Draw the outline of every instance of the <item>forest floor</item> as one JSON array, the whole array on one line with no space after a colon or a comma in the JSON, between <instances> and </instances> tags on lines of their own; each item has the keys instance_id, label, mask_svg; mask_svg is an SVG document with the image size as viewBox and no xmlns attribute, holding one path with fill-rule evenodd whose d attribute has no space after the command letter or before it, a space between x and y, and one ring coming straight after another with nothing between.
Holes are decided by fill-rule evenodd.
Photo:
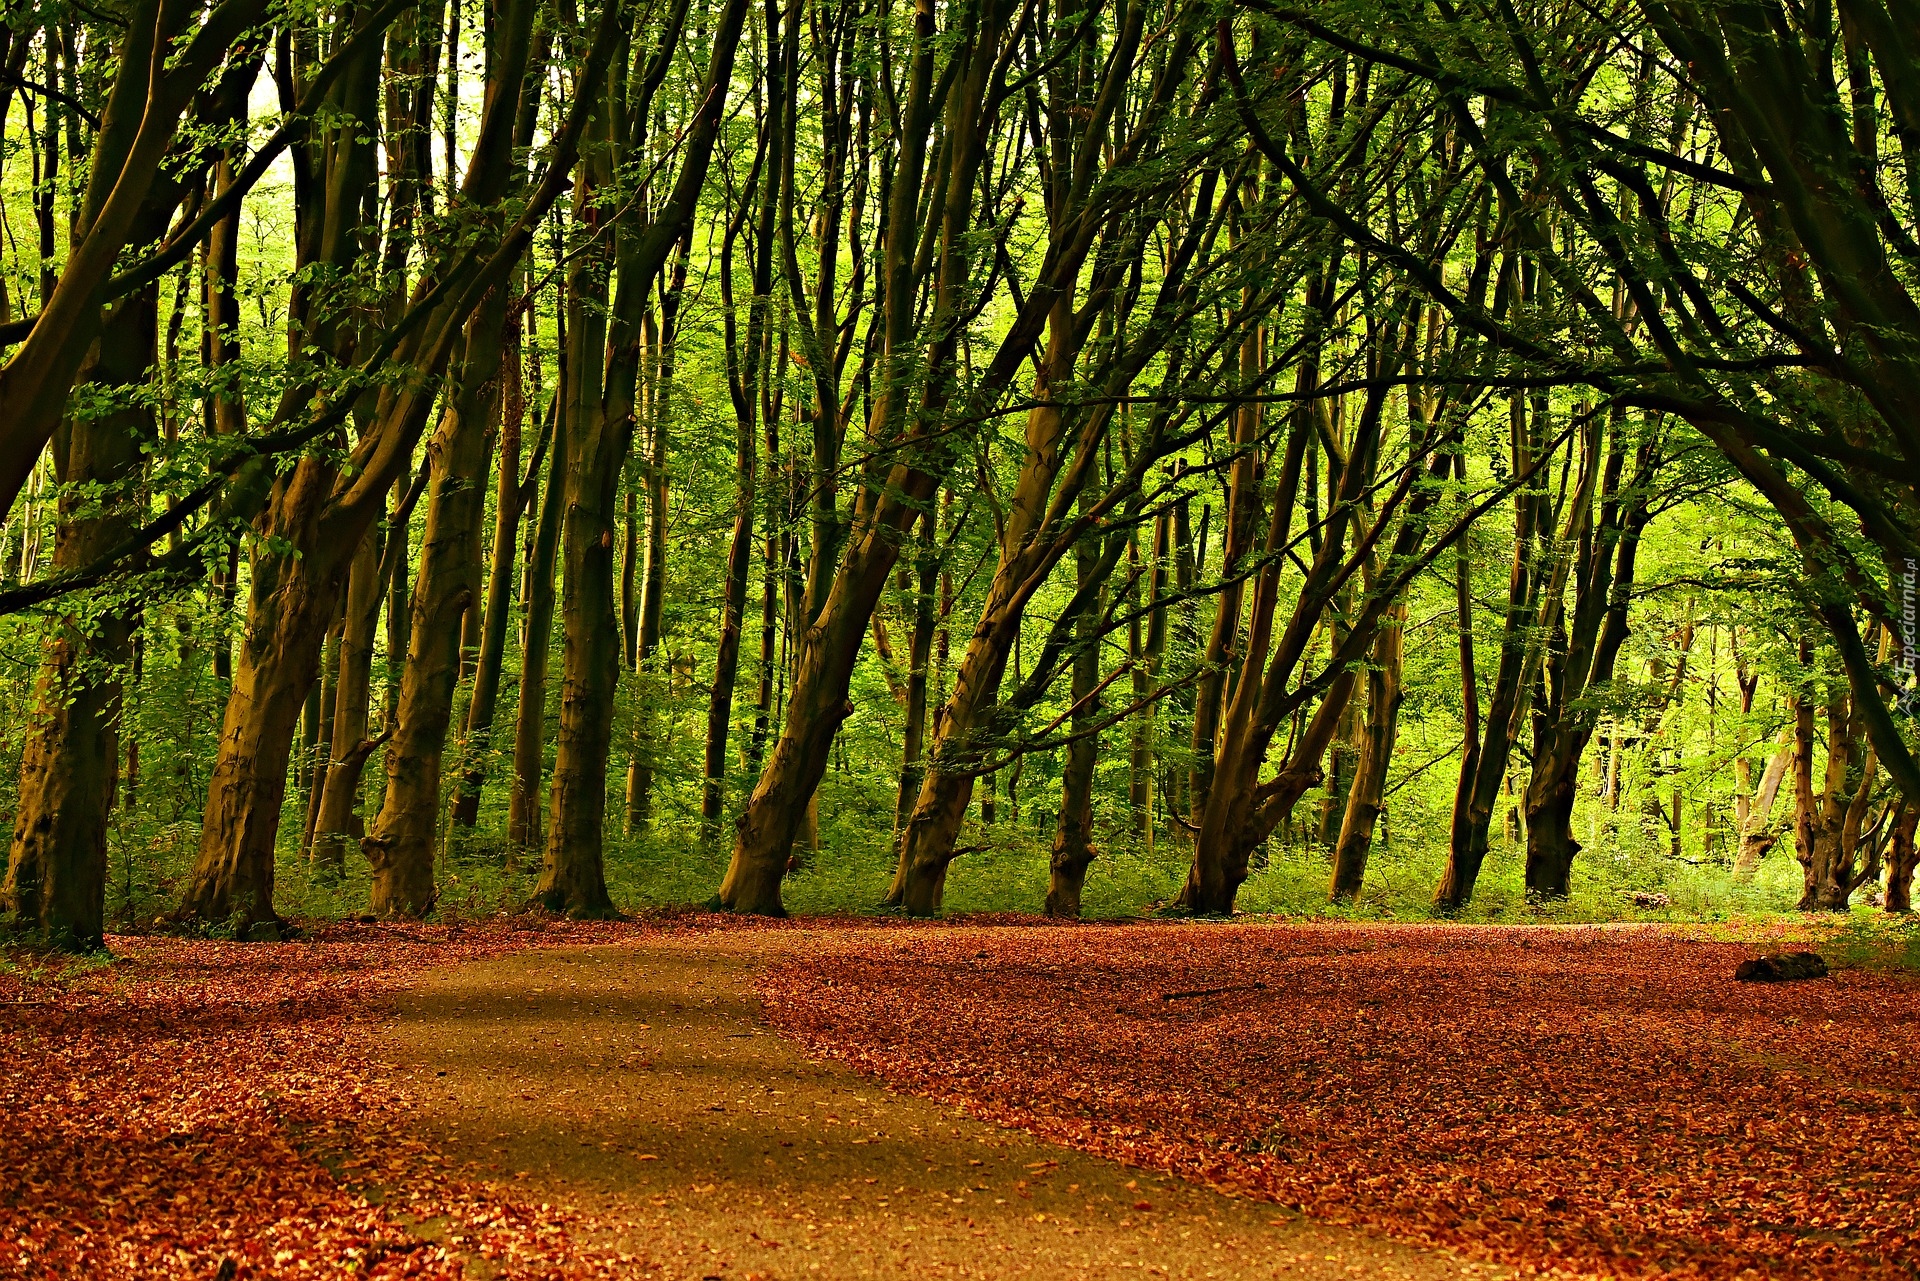
<instances>
[{"instance_id":1,"label":"forest floor","mask_svg":"<svg viewBox=\"0 0 1920 1281\"><path fill-rule=\"evenodd\" d=\"M625 945L521 951L434 973L400 1000L400 1017L385 1039L386 1053L412 1089L415 1122L435 1150L478 1177L584 1211L594 1226L576 1233L583 1241L656 1262L670 1278L936 1277L1421 1278L1506 1276L1508 1270L1311 1221L1263 1202L1076 1151L968 1117L961 1109L885 1088L840 1066L815 1062L764 1025L755 983L769 963L805 963L823 940L890 957L899 939L939 939L938 930L706 932Z\"/></svg>"},{"instance_id":2,"label":"forest floor","mask_svg":"<svg viewBox=\"0 0 1920 1281\"><path fill-rule=\"evenodd\" d=\"M0 1274L36 1277L724 1277L998 1276L1446 1277L1502 1275L1913 1278L1920 1235L1920 978L1870 967L1785 985L1734 984L1730 972L1755 946L1648 928L1183 924L1059 927L1034 923L728 922L699 915L602 926L518 919L467 926L321 926L299 943L113 939L114 961L74 966L0 955Z\"/></svg>"}]
</instances>

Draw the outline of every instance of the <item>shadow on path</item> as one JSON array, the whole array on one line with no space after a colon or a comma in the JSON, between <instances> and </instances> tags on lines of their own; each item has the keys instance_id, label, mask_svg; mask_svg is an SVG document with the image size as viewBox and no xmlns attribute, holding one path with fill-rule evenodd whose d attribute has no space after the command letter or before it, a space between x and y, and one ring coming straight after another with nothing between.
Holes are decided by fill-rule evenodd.
<instances>
[{"instance_id":1,"label":"shadow on path","mask_svg":"<svg viewBox=\"0 0 1920 1281\"><path fill-rule=\"evenodd\" d=\"M793 944L789 936L769 933L519 952L430 973L404 997L384 1049L413 1098L419 1130L467 1177L509 1184L528 1197L577 1207L603 1223L589 1239L660 1263L669 1278L761 1279L906 1277L1055 1278L1493 1278L1504 1270L1300 1219L1268 1206L1044 1143L813 1061L759 1024L753 972Z\"/></svg>"}]
</instances>

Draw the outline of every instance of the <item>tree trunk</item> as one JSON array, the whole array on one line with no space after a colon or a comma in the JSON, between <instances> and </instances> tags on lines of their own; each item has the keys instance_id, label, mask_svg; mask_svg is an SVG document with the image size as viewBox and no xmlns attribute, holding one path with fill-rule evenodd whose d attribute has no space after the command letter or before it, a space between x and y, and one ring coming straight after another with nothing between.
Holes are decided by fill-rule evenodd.
<instances>
[{"instance_id":1,"label":"tree trunk","mask_svg":"<svg viewBox=\"0 0 1920 1281\"><path fill-rule=\"evenodd\" d=\"M1877 761L1874 749L1870 742L1865 750L1858 784L1849 797L1842 791L1841 798L1845 800L1837 842L1818 896L1818 905L1828 911L1847 912L1852 894L1867 878L1877 876L1878 869L1871 857L1866 867L1860 867L1859 852L1864 822L1877 778Z\"/></svg>"},{"instance_id":2,"label":"tree trunk","mask_svg":"<svg viewBox=\"0 0 1920 1281\"><path fill-rule=\"evenodd\" d=\"M667 466L668 432L677 330L677 300L684 285L685 259L680 258L661 318L656 384L648 400L650 405L648 447L643 474L648 499L642 592L638 603L637 634L631 665L642 674L642 681L659 681L667 547L668 485ZM643 695L637 715L640 732L629 791L628 810L629 830L638 830L651 824L653 807L654 757L661 747L658 723L660 708Z\"/></svg>"},{"instance_id":3,"label":"tree trunk","mask_svg":"<svg viewBox=\"0 0 1920 1281\"><path fill-rule=\"evenodd\" d=\"M0 901L13 927L55 946L87 951L101 945L104 925L108 822L113 810L119 762L120 667L129 658L132 629L129 613L114 609L89 620L68 614L51 622L22 749L20 786L4 884L0 886ZM134 528L142 515L134 495L123 492L140 467L142 448L155 436L151 410L136 404L96 418L83 417L63 423L52 441L57 476L62 485L53 564L54 572L87 566ZM108 392L139 385L151 368L157 339L156 294L150 289L118 311L102 338L96 363L82 377ZM103 496L97 512L88 491L96 485Z\"/></svg>"},{"instance_id":4,"label":"tree trunk","mask_svg":"<svg viewBox=\"0 0 1920 1281\"><path fill-rule=\"evenodd\" d=\"M1385 783L1397 733L1397 719L1402 700L1403 630L1408 610L1403 603L1390 608L1388 620L1375 641L1367 676L1368 696L1365 732L1334 851L1330 898L1331 902L1349 902L1359 896L1376 824L1382 814Z\"/></svg>"},{"instance_id":5,"label":"tree trunk","mask_svg":"<svg viewBox=\"0 0 1920 1281\"><path fill-rule=\"evenodd\" d=\"M550 910L601 919L614 914L600 855L607 817L607 761L612 743L612 705L624 663L614 589L616 498L632 432L632 396L611 416L604 393L641 360L636 326L624 322L609 362L609 314L630 312L632 290L649 291L651 280L619 282L625 298L607 306L607 270L614 256L601 249L574 258L566 279L566 448L556 453L552 484L564 484L564 523L561 529L564 592L561 610L561 713L541 870L533 901ZM593 165L583 165L583 183L574 193L574 212L583 225L591 225L597 184L612 180Z\"/></svg>"},{"instance_id":6,"label":"tree trunk","mask_svg":"<svg viewBox=\"0 0 1920 1281\"><path fill-rule=\"evenodd\" d=\"M1763 772L1759 786L1748 803L1739 834L1739 845L1733 865L1734 875L1740 879L1751 879L1761 862L1778 838L1770 822L1780 788L1795 751L1793 731L1790 727L1781 731L1777 746Z\"/></svg>"},{"instance_id":7,"label":"tree trunk","mask_svg":"<svg viewBox=\"0 0 1920 1281\"><path fill-rule=\"evenodd\" d=\"M284 795L288 749L300 706L317 673L318 647L334 615L349 565L393 482L407 468L434 404L434 392L473 304L504 282L499 274L519 253L504 243L493 256L439 258L451 301L432 306L394 349L393 359L418 367L422 378L382 387L371 422L344 467L333 449L307 455L278 480L261 519L242 655L225 715L222 743L210 786L200 851L183 898L181 916L246 925L277 920L272 904L274 839ZM373 118L379 47L374 44L342 89L349 123L332 125L318 173L296 164L296 178L324 192L301 239L303 263L350 269L359 253L365 198L372 184L373 144L355 121ZM506 194L533 7L522 0L507 0L495 25L495 52L476 146L463 190L477 206L491 207ZM318 308L289 334L297 356L311 349L342 359L351 336L334 330L331 308ZM512 234L521 247L557 190L557 173L524 208ZM590 87L601 78L617 26L603 20L582 82ZM277 419L288 421L320 398L312 381L285 387ZM576 111L559 137L566 139L553 163L569 164L580 117Z\"/></svg>"},{"instance_id":8,"label":"tree trunk","mask_svg":"<svg viewBox=\"0 0 1920 1281\"><path fill-rule=\"evenodd\" d=\"M322 646L317 678L308 692L299 720L298 739L292 762L293 780L298 816L303 820L299 836L300 854L303 859L307 856L315 799L312 792L321 751L321 711L325 689L325 673L330 661L337 661L337 653L331 643L333 633L330 629Z\"/></svg>"},{"instance_id":9,"label":"tree trunk","mask_svg":"<svg viewBox=\"0 0 1920 1281\"><path fill-rule=\"evenodd\" d=\"M411 508L408 511L392 522L388 536L394 561L385 589L387 597L384 634L386 653L382 701L382 727L397 725L399 701L409 639L411 569ZM396 492L393 499L397 505L402 501L403 495Z\"/></svg>"},{"instance_id":10,"label":"tree trunk","mask_svg":"<svg viewBox=\"0 0 1920 1281\"><path fill-rule=\"evenodd\" d=\"M636 590L640 557L640 547L637 495L629 486L623 496L622 524L623 528L619 603L623 644L623 663L629 670L638 668L638 624L641 598Z\"/></svg>"},{"instance_id":11,"label":"tree trunk","mask_svg":"<svg viewBox=\"0 0 1920 1281\"><path fill-rule=\"evenodd\" d=\"M328 764L314 826L313 857L316 865L335 877L345 872L345 852L349 843L357 847L364 822L354 814L365 762L377 744L369 738L371 664L374 634L385 587L382 577L384 540L371 533L363 541L350 568L341 641L332 736Z\"/></svg>"},{"instance_id":12,"label":"tree trunk","mask_svg":"<svg viewBox=\"0 0 1920 1281\"><path fill-rule=\"evenodd\" d=\"M709 698L704 742L701 817L701 839L710 846L717 838L724 809L727 744L729 738L755 532L757 460L756 424L750 411L736 426L735 513L729 541L721 603L714 676Z\"/></svg>"},{"instance_id":13,"label":"tree trunk","mask_svg":"<svg viewBox=\"0 0 1920 1281\"><path fill-rule=\"evenodd\" d=\"M1801 911L1845 909L1844 898L1836 905L1833 887L1835 864L1840 860L1842 832L1851 791L1846 785L1852 747L1846 692L1830 689L1825 712L1828 723L1828 747L1826 765L1820 791L1814 790L1812 760L1815 743L1815 709L1811 699L1797 695L1794 701L1795 729L1796 855L1803 868L1803 892L1797 907ZM1810 655L1810 648L1802 643L1803 664Z\"/></svg>"},{"instance_id":14,"label":"tree trunk","mask_svg":"<svg viewBox=\"0 0 1920 1281\"><path fill-rule=\"evenodd\" d=\"M378 917L424 917L437 898L433 875L444 751L461 664L462 620L472 607L474 567L477 563L492 437L490 416L499 409L497 378L502 362L506 292L502 288L491 295L469 323L459 380L427 449L430 469L426 520L412 604L407 660L393 736L385 757L386 788L382 805L362 846L372 869L371 908Z\"/></svg>"},{"instance_id":15,"label":"tree trunk","mask_svg":"<svg viewBox=\"0 0 1920 1281\"><path fill-rule=\"evenodd\" d=\"M614 914L601 862L614 697L623 663L615 600L616 497L633 425L627 411L610 420L605 402L608 314L626 309L607 307L605 270L613 256L601 248L574 258L567 280L568 339L564 452L556 452L553 483L564 485L565 517L560 537L563 564L561 712L542 868L532 900L548 909L601 918ZM584 164L573 208L583 223L591 221L596 182L610 179ZM636 334L623 333L613 358L623 365L641 360ZM651 288L651 277L637 286L644 292ZM635 282L622 281L622 291L632 291Z\"/></svg>"},{"instance_id":16,"label":"tree trunk","mask_svg":"<svg viewBox=\"0 0 1920 1281\"><path fill-rule=\"evenodd\" d=\"M528 499L537 481L538 464L551 439L552 419L546 419L533 455L533 466L526 478L521 478L521 432L526 409L524 388L519 371L519 321L510 320L502 368L503 392L499 469L495 502L496 519L487 588L484 624L465 726L462 753L464 764L451 813L452 829L471 830L477 821L480 800L490 765L493 723L495 719L514 590L515 563L520 527Z\"/></svg>"},{"instance_id":17,"label":"tree trunk","mask_svg":"<svg viewBox=\"0 0 1920 1281\"><path fill-rule=\"evenodd\" d=\"M1469 848L1471 835L1468 818L1474 781L1477 777L1482 735L1482 721L1478 674L1475 659L1469 553L1463 540L1456 559L1455 583L1456 625L1462 693L1462 759L1457 775L1450 820L1449 851ZM1470 899L1479 866L1450 856L1435 895L1436 906L1455 911ZM1457 478L1465 479L1465 456L1455 455L1454 472Z\"/></svg>"},{"instance_id":18,"label":"tree trunk","mask_svg":"<svg viewBox=\"0 0 1920 1281\"><path fill-rule=\"evenodd\" d=\"M796 640L792 684L784 723L744 813L729 866L717 897L727 911L784 916L779 889L805 811L825 771L834 735L852 709L847 694L860 645L898 553L897 529L869 529L857 538L815 624Z\"/></svg>"},{"instance_id":19,"label":"tree trunk","mask_svg":"<svg viewBox=\"0 0 1920 1281\"><path fill-rule=\"evenodd\" d=\"M541 844L547 682L556 591L556 564L567 471L566 430L568 411L555 409L548 473L528 569L528 593L518 706L516 716L507 838L512 845L530 848ZM565 394L565 382L554 394L557 401Z\"/></svg>"},{"instance_id":20,"label":"tree trunk","mask_svg":"<svg viewBox=\"0 0 1920 1281\"><path fill-rule=\"evenodd\" d=\"M1549 534L1544 464L1534 474L1534 481L1514 496L1514 547L1510 569L1508 604L1502 626L1500 658L1477 749L1464 756L1451 828L1448 861L1435 897L1435 906L1445 912L1457 911L1469 902L1490 845L1490 829L1528 697L1533 693L1528 675L1533 627L1540 610L1547 575L1540 544ZM1535 464L1545 437L1544 414L1529 411L1525 397L1516 391L1510 402L1510 445L1516 474Z\"/></svg>"},{"instance_id":21,"label":"tree trunk","mask_svg":"<svg viewBox=\"0 0 1920 1281\"><path fill-rule=\"evenodd\" d=\"M309 715L315 722L315 732L309 750L308 763L303 763L302 771L307 797L302 833L301 854L314 869L319 870L313 854L314 834L330 759L344 618L337 617L323 648L320 679L316 683L317 702L310 697Z\"/></svg>"},{"instance_id":22,"label":"tree trunk","mask_svg":"<svg viewBox=\"0 0 1920 1281\"><path fill-rule=\"evenodd\" d=\"M1322 785L1326 794L1319 804L1314 836L1316 843L1331 849L1337 844L1352 790L1368 726L1368 713L1360 698L1353 698L1339 722L1327 755L1326 777ZM1329 628L1329 653L1337 651L1345 628L1337 623ZM1344 599L1333 606L1335 619L1347 616L1351 610L1351 599Z\"/></svg>"},{"instance_id":23,"label":"tree trunk","mask_svg":"<svg viewBox=\"0 0 1920 1281\"><path fill-rule=\"evenodd\" d=\"M622 657L614 600L614 536L615 498L626 434L623 425L589 422L582 431L567 432L566 496L562 703L543 869L533 898L545 908L583 918L604 918L616 915L606 887L601 854L605 820L607 763L611 740L613 704Z\"/></svg>"},{"instance_id":24,"label":"tree trunk","mask_svg":"<svg viewBox=\"0 0 1920 1281\"><path fill-rule=\"evenodd\" d=\"M923 761L928 713L929 672L936 622L936 598L939 563L936 507L931 507L921 520L922 544L915 563L912 596L914 624L911 639L903 723L903 749L893 824L896 841L902 841L923 781Z\"/></svg>"},{"instance_id":25,"label":"tree trunk","mask_svg":"<svg viewBox=\"0 0 1920 1281\"><path fill-rule=\"evenodd\" d=\"M1152 804L1152 785L1151 724L1146 714L1133 717L1128 736L1128 797L1130 826L1151 852ZM1139 587L1143 570L1140 561L1138 534L1137 530L1130 532L1128 543L1128 577L1135 586L1128 604L1127 648L1131 669L1132 698L1137 701L1145 699L1152 689L1152 676L1140 610ZM1160 520L1155 521L1155 556L1158 552Z\"/></svg>"},{"instance_id":26,"label":"tree trunk","mask_svg":"<svg viewBox=\"0 0 1920 1281\"><path fill-rule=\"evenodd\" d=\"M285 482L287 499L274 504L255 559L243 638L223 721L217 759L210 780L199 851L182 900L181 915L207 922L231 922L240 934L257 923L278 923L273 904L275 842L285 796L288 758L298 721L318 672L321 647L332 620L345 569L345 557L319 543L311 519L332 482L331 469L311 458L302 460Z\"/></svg>"},{"instance_id":27,"label":"tree trunk","mask_svg":"<svg viewBox=\"0 0 1920 1281\"><path fill-rule=\"evenodd\" d=\"M1076 645L1071 668L1070 693L1074 739L1067 744L1062 779L1061 805L1049 862L1049 888L1043 908L1047 916L1061 919L1078 919L1082 909L1082 896L1087 870L1098 854L1093 841L1092 787L1098 756L1098 735L1088 730L1098 717L1099 648L1098 615L1104 611L1095 608L1083 612L1076 622ZM1085 591L1095 579L1099 555L1091 535L1076 542L1074 553L1077 589Z\"/></svg>"},{"instance_id":28,"label":"tree trunk","mask_svg":"<svg viewBox=\"0 0 1920 1281\"><path fill-rule=\"evenodd\" d=\"M678 307L698 204L722 118L747 7L746 0L727 0L712 27L711 53L692 118L681 136L679 166L654 219L642 228L635 201L626 199L614 219L611 262L578 256L569 268L569 422L566 440L565 588L562 709L544 862L534 901L581 918L616 915L605 885L603 851L608 755L621 654L615 614L613 567L615 496L634 430L645 304L669 259L679 256L662 311ZM575 215L596 239L602 187L611 188L628 146L645 140L627 137L627 111L642 124L650 118L645 102L629 106L615 93L596 109L596 125L607 145L582 166L575 192ZM671 61L684 6L662 34L656 58ZM663 390L655 393L652 418L657 432L664 433ZM605 306L607 265L619 279L611 308ZM661 384L671 380L671 363L663 361ZM655 482L664 497L664 467Z\"/></svg>"},{"instance_id":29,"label":"tree trunk","mask_svg":"<svg viewBox=\"0 0 1920 1281\"><path fill-rule=\"evenodd\" d=\"M1219 592L1213 624L1201 658L1202 674L1196 686L1191 743L1190 814L1197 815L1207 806L1215 770L1221 715L1228 667L1235 661L1244 585L1236 576L1251 542L1260 499L1255 453L1260 417L1259 405L1246 406L1235 413L1233 445L1237 453L1231 468L1220 576L1228 584ZM1250 340L1242 354L1242 373L1258 364L1258 340Z\"/></svg>"},{"instance_id":30,"label":"tree trunk","mask_svg":"<svg viewBox=\"0 0 1920 1281\"><path fill-rule=\"evenodd\" d=\"M1916 842L1916 828L1920 826L1920 800L1909 799L1901 806L1894 823L1889 843L1885 910L1890 913L1908 913L1912 911L1912 883L1916 867L1920 862L1920 846Z\"/></svg>"}]
</instances>

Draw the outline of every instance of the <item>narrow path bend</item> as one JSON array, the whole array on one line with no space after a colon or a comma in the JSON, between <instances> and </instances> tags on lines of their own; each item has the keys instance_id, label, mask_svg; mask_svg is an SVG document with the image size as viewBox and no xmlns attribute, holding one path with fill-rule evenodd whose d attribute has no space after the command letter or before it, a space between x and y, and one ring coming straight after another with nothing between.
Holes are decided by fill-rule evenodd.
<instances>
[{"instance_id":1,"label":"narrow path bend","mask_svg":"<svg viewBox=\"0 0 1920 1281\"><path fill-rule=\"evenodd\" d=\"M808 1059L760 1025L751 986L755 967L793 945L790 933L764 932L520 952L431 973L403 998L385 1050L416 1103L419 1129L467 1177L510 1184L535 1200L576 1207L603 1223L593 1240L659 1264L633 1274L691 1279L929 1277L1036 1278L1445 1278L1502 1276L1501 1269L1344 1230L1038 1141Z\"/></svg>"}]
</instances>

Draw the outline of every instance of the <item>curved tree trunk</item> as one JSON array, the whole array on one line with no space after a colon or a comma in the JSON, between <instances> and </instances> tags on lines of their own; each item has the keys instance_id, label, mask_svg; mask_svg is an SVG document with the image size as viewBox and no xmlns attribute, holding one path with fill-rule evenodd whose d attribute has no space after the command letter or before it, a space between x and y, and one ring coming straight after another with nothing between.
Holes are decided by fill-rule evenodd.
<instances>
[{"instance_id":1,"label":"curved tree trunk","mask_svg":"<svg viewBox=\"0 0 1920 1281\"><path fill-rule=\"evenodd\" d=\"M181 915L206 922L231 922L241 933L258 923L278 923L273 904L275 843L284 802L290 752L299 718L318 673L322 644L333 617L347 562L336 549L330 556L316 533L314 516L333 480L330 469L311 457L300 462L286 484L284 501L275 503L255 557L242 642L224 717L217 759L210 780L199 851L181 904ZM306 548L305 556L281 548Z\"/></svg>"},{"instance_id":2,"label":"curved tree trunk","mask_svg":"<svg viewBox=\"0 0 1920 1281\"><path fill-rule=\"evenodd\" d=\"M1794 751L1792 728L1782 729L1776 748L1763 772L1759 787L1747 805L1739 836L1739 845L1733 865L1734 876L1744 880L1753 876L1763 858L1776 842L1777 834L1770 822L1783 779L1792 760Z\"/></svg>"},{"instance_id":3,"label":"curved tree trunk","mask_svg":"<svg viewBox=\"0 0 1920 1281\"><path fill-rule=\"evenodd\" d=\"M719 905L733 912L785 916L779 890L804 813L826 770L834 735L853 707L846 697L859 649L898 552L898 531L888 528L865 531L851 546L819 619L797 639L792 681L785 720L741 821L729 867L718 893Z\"/></svg>"}]
</instances>

